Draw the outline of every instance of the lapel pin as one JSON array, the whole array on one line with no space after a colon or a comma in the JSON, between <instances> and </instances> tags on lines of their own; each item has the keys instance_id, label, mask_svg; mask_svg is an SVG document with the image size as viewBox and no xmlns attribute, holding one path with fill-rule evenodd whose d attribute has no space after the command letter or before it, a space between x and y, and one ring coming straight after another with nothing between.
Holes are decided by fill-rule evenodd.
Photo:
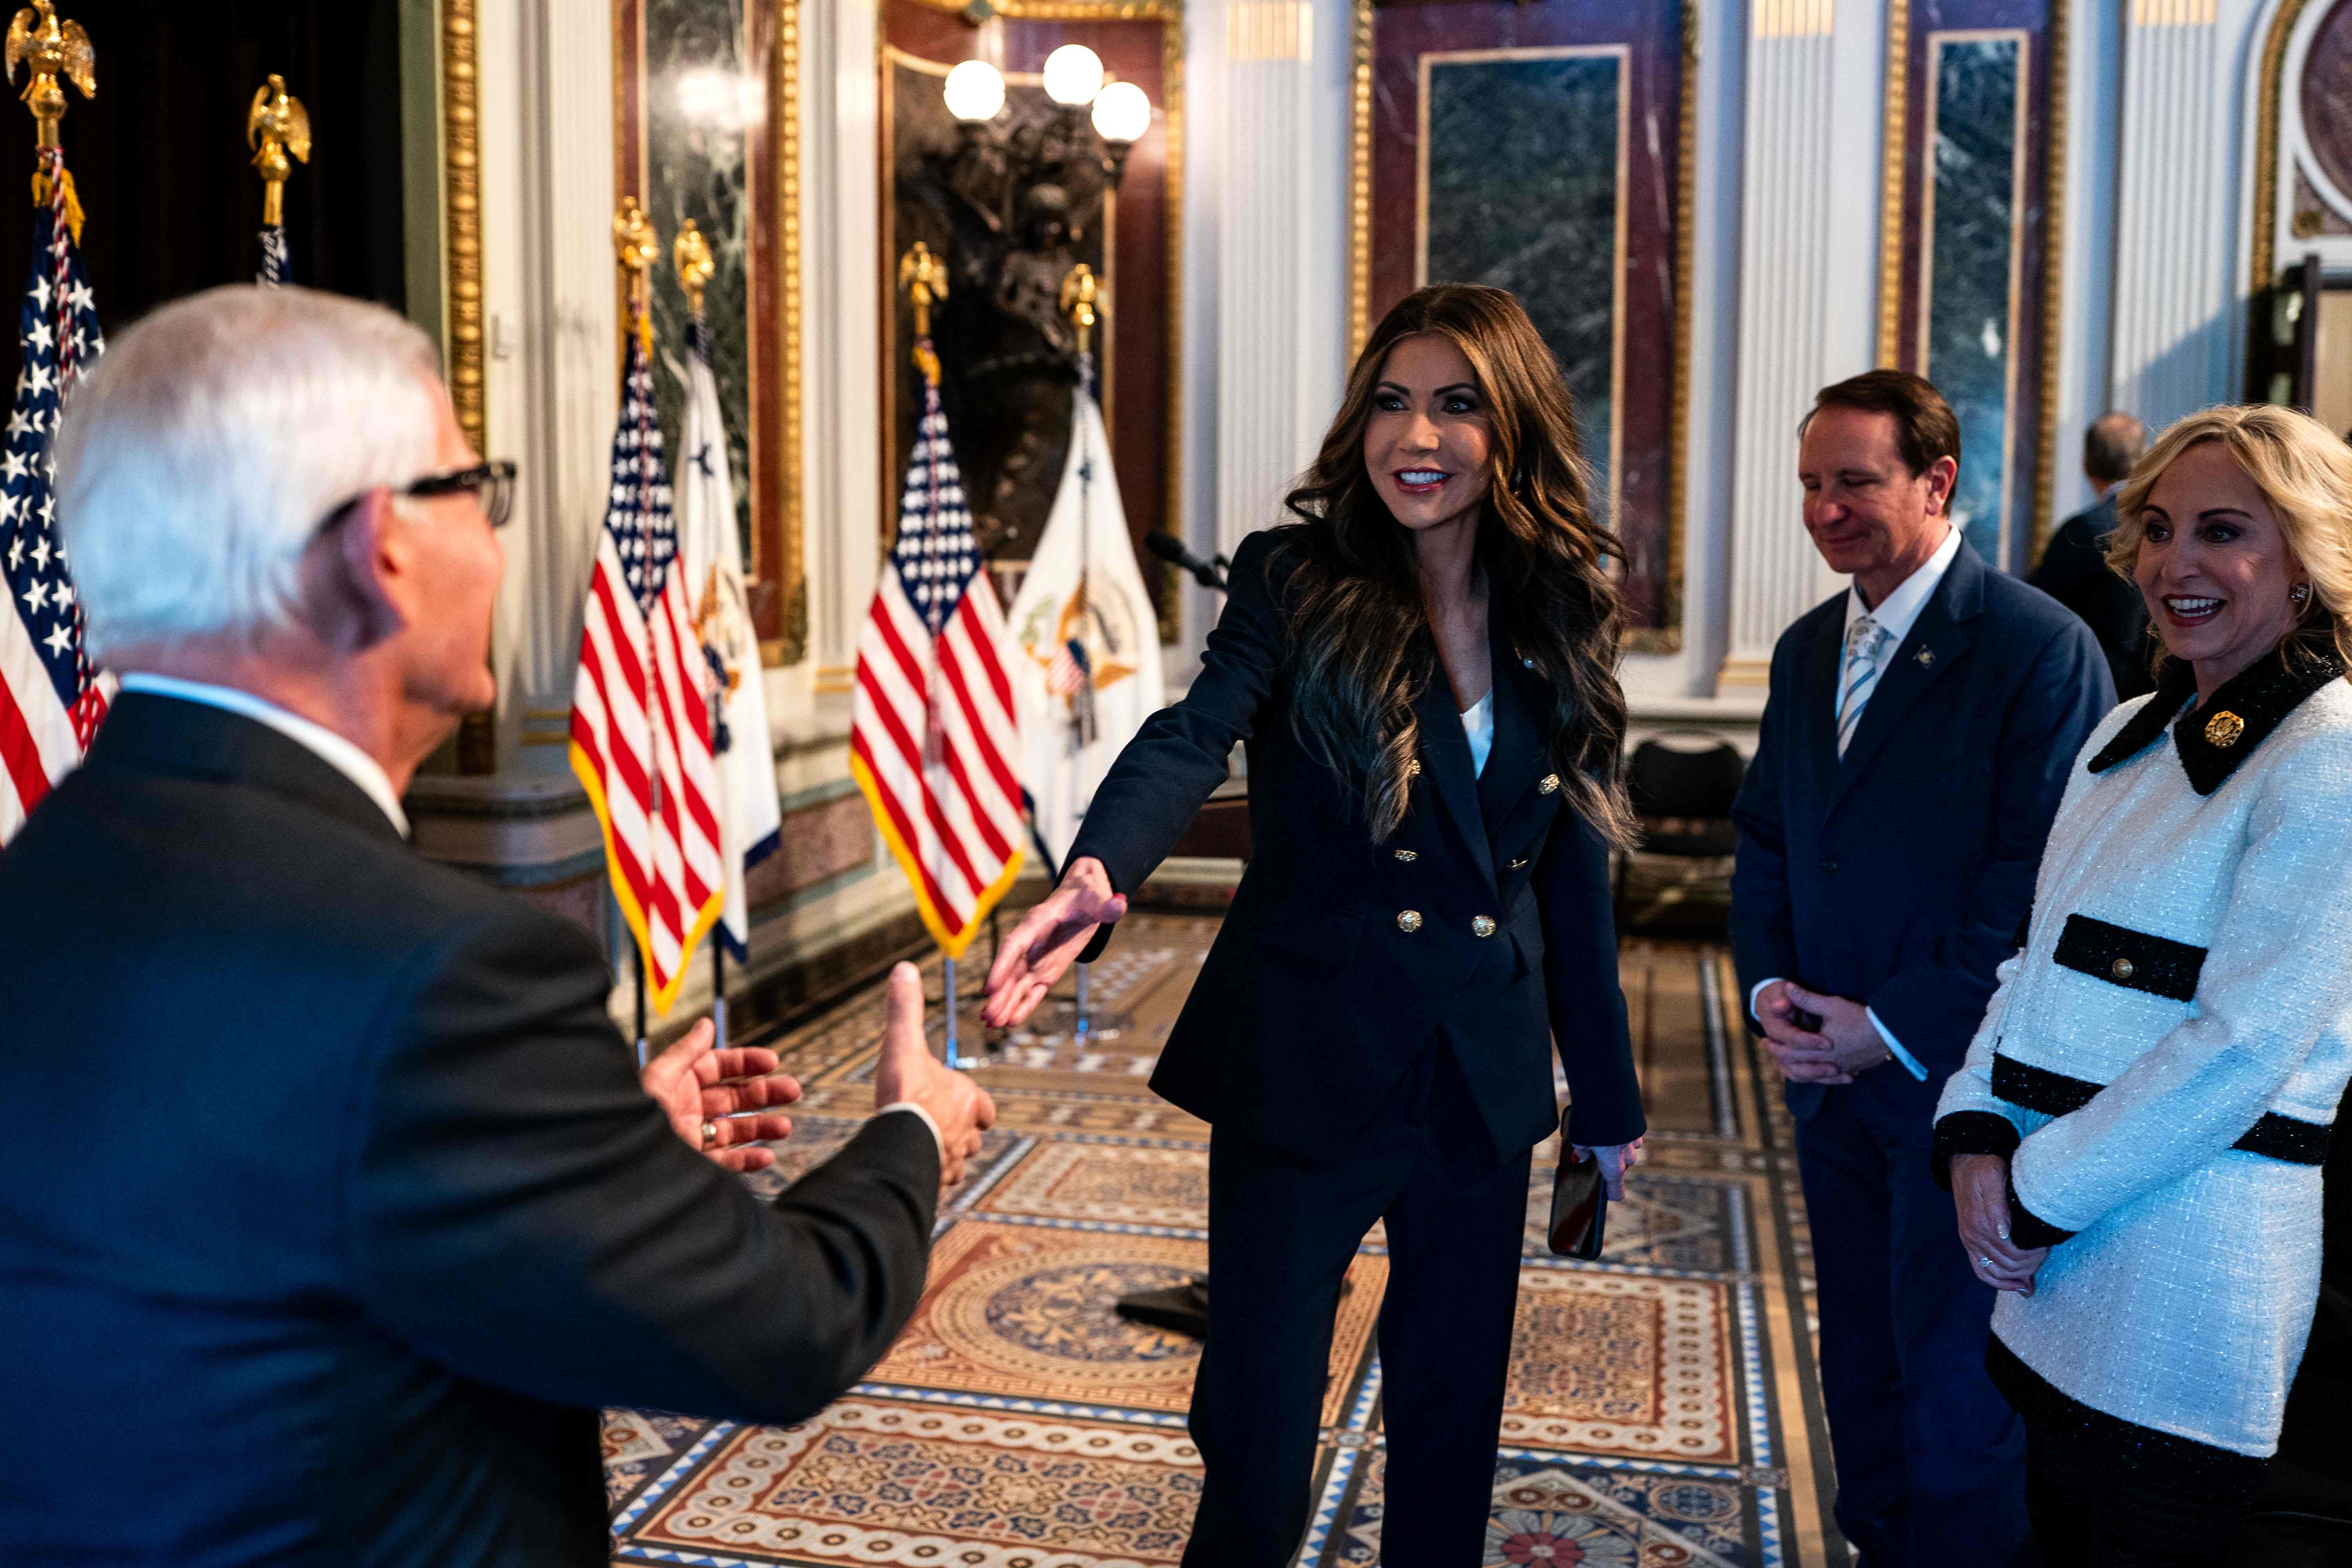
<instances>
[{"instance_id":1,"label":"lapel pin","mask_svg":"<svg viewBox=\"0 0 2352 1568\"><path fill-rule=\"evenodd\" d=\"M1923 647L1917 650L1915 658L1923 668L1933 665L1935 656L1932 649Z\"/></svg>"}]
</instances>

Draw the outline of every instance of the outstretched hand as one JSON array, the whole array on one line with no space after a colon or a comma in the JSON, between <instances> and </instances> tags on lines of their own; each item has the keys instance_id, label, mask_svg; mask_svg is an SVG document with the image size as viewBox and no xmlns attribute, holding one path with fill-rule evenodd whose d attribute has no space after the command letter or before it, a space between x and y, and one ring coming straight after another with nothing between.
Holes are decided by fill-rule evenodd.
<instances>
[{"instance_id":1,"label":"outstretched hand","mask_svg":"<svg viewBox=\"0 0 2352 1568\"><path fill-rule=\"evenodd\" d=\"M763 1169L774 1163L774 1153L758 1144L787 1138L793 1130L789 1117L761 1113L765 1107L790 1104L802 1097L801 1085L790 1077L772 1077L779 1059L773 1051L758 1047L715 1049L715 1027L705 1018L641 1069L643 1090L663 1109L674 1131L684 1142L726 1169L745 1173Z\"/></svg>"},{"instance_id":2,"label":"outstretched hand","mask_svg":"<svg viewBox=\"0 0 2352 1568\"><path fill-rule=\"evenodd\" d=\"M876 1109L904 1102L919 1103L932 1119L940 1141L940 1189L943 1193L962 1179L966 1161L981 1152L982 1133L993 1125L996 1113L992 1098L966 1074L949 1068L931 1054L924 1023L924 995L919 973L912 964L901 962L893 968L887 982L885 1031L873 1078Z\"/></svg>"},{"instance_id":3,"label":"outstretched hand","mask_svg":"<svg viewBox=\"0 0 2352 1568\"><path fill-rule=\"evenodd\" d=\"M991 1026L1008 1027L1025 1021L1102 924L1118 921L1127 910L1127 899L1113 891L1106 867L1091 857L1072 861L1058 886L1025 915L1002 947L987 978L982 1019Z\"/></svg>"}]
</instances>

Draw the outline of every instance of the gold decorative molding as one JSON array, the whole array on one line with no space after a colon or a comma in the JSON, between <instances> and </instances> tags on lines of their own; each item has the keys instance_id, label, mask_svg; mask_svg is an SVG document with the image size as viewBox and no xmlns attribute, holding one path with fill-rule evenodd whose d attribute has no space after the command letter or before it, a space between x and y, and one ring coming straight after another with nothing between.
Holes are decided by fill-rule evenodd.
<instances>
[{"instance_id":1,"label":"gold decorative molding","mask_svg":"<svg viewBox=\"0 0 2352 1568\"><path fill-rule=\"evenodd\" d=\"M440 0L442 25L443 175L446 250L448 386L460 426L478 452L485 450L487 439L482 319L483 300L478 142L478 89L476 0Z\"/></svg>"},{"instance_id":2,"label":"gold decorative molding","mask_svg":"<svg viewBox=\"0 0 2352 1568\"><path fill-rule=\"evenodd\" d=\"M1666 574L1665 599L1669 618L1667 626L1635 629L1624 635L1624 644L1631 651L1676 653L1684 643L1681 609L1685 583L1685 529L1692 362L1691 342L1696 296L1696 176L1697 152L1697 79L1702 49L1698 5L1692 0L1685 0L1682 45L1683 90L1678 125L1675 264L1676 286L1673 305L1675 345L1671 373L1668 436Z\"/></svg>"},{"instance_id":3,"label":"gold decorative molding","mask_svg":"<svg viewBox=\"0 0 2352 1568\"><path fill-rule=\"evenodd\" d=\"M1351 364L1368 339L1371 254L1370 219L1371 183L1373 47L1374 12L1371 0L1353 0L1351 33L1351 90L1348 357Z\"/></svg>"},{"instance_id":4,"label":"gold decorative molding","mask_svg":"<svg viewBox=\"0 0 2352 1568\"><path fill-rule=\"evenodd\" d=\"M2038 565L2051 532L2058 465L2057 447L2064 292L2064 253L2068 127L2071 101L2069 29L2073 0L2050 0L2050 105L2045 119L2045 189L2043 195L2043 268L2040 350L2042 357L2028 566Z\"/></svg>"},{"instance_id":5,"label":"gold decorative molding","mask_svg":"<svg viewBox=\"0 0 2352 1568\"><path fill-rule=\"evenodd\" d=\"M479 183L478 28L476 0L440 0L443 210L446 254L446 383L457 423L477 453L487 452L487 409L484 363L483 292ZM498 752L495 713L487 711L464 718L456 739L456 759L459 773L479 777L497 772Z\"/></svg>"},{"instance_id":6,"label":"gold decorative molding","mask_svg":"<svg viewBox=\"0 0 2352 1568\"><path fill-rule=\"evenodd\" d=\"M2251 268L2248 282L2252 289L2266 289L2275 282L2278 194L2282 177L2279 165L2284 59L2288 41L2310 0L2284 0L2263 41L2258 94Z\"/></svg>"},{"instance_id":7,"label":"gold decorative molding","mask_svg":"<svg viewBox=\"0 0 2352 1568\"><path fill-rule=\"evenodd\" d=\"M1879 230L1879 279L1876 363L1879 368L1899 368L1902 344L1901 301L1905 245L1905 175L1909 136L1908 70L1910 41L1909 0L1888 0L1886 25L1888 41L1884 79L1884 113Z\"/></svg>"},{"instance_id":8,"label":"gold decorative molding","mask_svg":"<svg viewBox=\"0 0 2352 1568\"><path fill-rule=\"evenodd\" d=\"M1675 199L1675 279L1670 308L1673 323L1665 515L1666 587L1664 604L1665 626L1626 629L1622 644L1629 652L1677 653L1683 647L1682 605L1688 501L1686 474L1695 303L1695 228L1698 80L1701 46L1696 0L1684 0ZM1352 0L1350 163L1348 272L1348 354L1350 364L1368 341L1371 265L1371 159L1373 134L1373 0ZM1825 31L1832 0L1768 0L1799 20L1818 16Z\"/></svg>"},{"instance_id":9,"label":"gold decorative molding","mask_svg":"<svg viewBox=\"0 0 2352 1568\"><path fill-rule=\"evenodd\" d=\"M772 572L758 558L760 541L754 529L754 577L772 577L780 595L780 637L761 642L762 666L795 666L807 656L809 629L809 600L804 546L803 266L800 99L800 0L776 0L776 33L771 58L771 99L778 112L773 146L777 246L776 285L780 292L782 466L779 493L778 546L782 558Z\"/></svg>"}]
</instances>

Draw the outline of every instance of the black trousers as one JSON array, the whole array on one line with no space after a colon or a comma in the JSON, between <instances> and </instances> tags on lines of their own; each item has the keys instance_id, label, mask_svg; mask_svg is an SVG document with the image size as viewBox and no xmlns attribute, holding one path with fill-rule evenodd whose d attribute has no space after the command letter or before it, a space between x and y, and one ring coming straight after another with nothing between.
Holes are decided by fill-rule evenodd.
<instances>
[{"instance_id":1,"label":"black trousers","mask_svg":"<svg viewBox=\"0 0 2352 1568\"><path fill-rule=\"evenodd\" d=\"M1184 1568L1283 1568L1309 1525L1319 1420L1341 1279L1375 1219L1386 1219L1391 1269L1378 1330L1388 1468L1381 1554L1386 1568L1471 1568L1482 1561L1510 1345L1531 1152L1497 1155L1443 1044L1435 1041L1344 1158L1313 1170L1249 1142L1212 1134L1209 1329L1189 1420L1207 1475Z\"/></svg>"}]
</instances>

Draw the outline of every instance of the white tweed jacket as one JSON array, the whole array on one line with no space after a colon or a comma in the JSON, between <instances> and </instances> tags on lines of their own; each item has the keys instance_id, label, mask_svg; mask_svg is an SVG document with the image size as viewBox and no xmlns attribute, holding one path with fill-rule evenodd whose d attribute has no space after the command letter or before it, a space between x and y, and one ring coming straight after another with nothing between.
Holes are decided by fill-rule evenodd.
<instances>
[{"instance_id":1,"label":"white tweed jacket","mask_svg":"<svg viewBox=\"0 0 2352 1568\"><path fill-rule=\"evenodd\" d=\"M1993 1313L1993 1332L2025 1365L2065 1396L2125 1421L2252 1457L2272 1454L2316 1300L2321 1260L2321 1156L2352 1066L2352 692L2337 662L2288 671L2268 656L2164 733L2190 691L2185 670L2105 719L2080 756L2049 839L2022 950L1999 970L2000 984L1961 1069L1948 1081L1938 1107L1938 1153L1997 1151L2012 1140L2012 1205L2020 1242L2055 1240L2031 1298L2003 1292Z\"/></svg>"}]
</instances>

